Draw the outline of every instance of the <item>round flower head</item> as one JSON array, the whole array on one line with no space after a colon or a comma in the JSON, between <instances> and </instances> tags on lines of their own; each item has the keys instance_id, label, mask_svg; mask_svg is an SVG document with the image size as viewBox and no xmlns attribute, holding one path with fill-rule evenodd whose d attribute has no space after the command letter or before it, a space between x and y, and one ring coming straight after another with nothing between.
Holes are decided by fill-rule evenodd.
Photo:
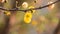
<instances>
[{"instance_id":1,"label":"round flower head","mask_svg":"<svg viewBox=\"0 0 60 34\"><path fill-rule=\"evenodd\" d=\"M23 2L22 5L23 8L27 8L28 7L28 3L27 2Z\"/></svg>"}]
</instances>

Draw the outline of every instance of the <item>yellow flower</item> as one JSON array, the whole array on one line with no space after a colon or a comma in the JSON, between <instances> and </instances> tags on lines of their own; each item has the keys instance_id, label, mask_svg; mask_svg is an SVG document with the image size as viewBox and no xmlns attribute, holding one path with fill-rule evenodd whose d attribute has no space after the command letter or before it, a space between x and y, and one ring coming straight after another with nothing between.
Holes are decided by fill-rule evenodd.
<instances>
[{"instance_id":1,"label":"yellow flower","mask_svg":"<svg viewBox=\"0 0 60 34\"><path fill-rule=\"evenodd\" d=\"M26 12L26 13L24 17L24 22L26 23L30 23L32 18L32 13L30 12Z\"/></svg>"},{"instance_id":2,"label":"yellow flower","mask_svg":"<svg viewBox=\"0 0 60 34\"><path fill-rule=\"evenodd\" d=\"M32 18L32 15L31 11L27 11L24 17L24 22L26 23L30 23ZM27 8L29 8L30 9L35 7L31 6ZM35 11L36 10L32 10L34 14Z\"/></svg>"},{"instance_id":3,"label":"yellow flower","mask_svg":"<svg viewBox=\"0 0 60 34\"><path fill-rule=\"evenodd\" d=\"M30 6L29 9L34 8L36 8L34 6ZM36 10L32 10L34 14L35 11Z\"/></svg>"},{"instance_id":4,"label":"yellow flower","mask_svg":"<svg viewBox=\"0 0 60 34\"><path fill-rule=\"evenodd\" d=\"M11 13L9 11L5 11L4 13L9 16Z\"/></svg>"}]
</instances>

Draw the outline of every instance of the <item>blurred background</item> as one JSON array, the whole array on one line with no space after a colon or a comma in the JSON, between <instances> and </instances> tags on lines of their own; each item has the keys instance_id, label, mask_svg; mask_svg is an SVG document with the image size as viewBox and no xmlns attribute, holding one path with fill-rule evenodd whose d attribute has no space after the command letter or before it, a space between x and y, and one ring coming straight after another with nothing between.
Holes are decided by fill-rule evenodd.
<instances>
[{"instance_id":1,"label":"blurred background","mask_svg":"<svg viewBox=\"0 0 60 34\"><path fill-rule=\"evenodd\" d=\"M54 34L54 32L58 25L60 20L59 21L60 17L60 2L58 2L56 3L51 5L45 8L37 10L32 10L33 12L32 14L31 11L23 12L24 11L8 11L0 10L0 34ZM0 7L1 7L5 8L9 10L10 9L16 8L16 7L20 10L20 9L23 10L34 8L36 8L44 6L52 3L58 0L0 0ZM56 34L60 34L60 33L58 33Z\"/></svg>"}]
</instances>

